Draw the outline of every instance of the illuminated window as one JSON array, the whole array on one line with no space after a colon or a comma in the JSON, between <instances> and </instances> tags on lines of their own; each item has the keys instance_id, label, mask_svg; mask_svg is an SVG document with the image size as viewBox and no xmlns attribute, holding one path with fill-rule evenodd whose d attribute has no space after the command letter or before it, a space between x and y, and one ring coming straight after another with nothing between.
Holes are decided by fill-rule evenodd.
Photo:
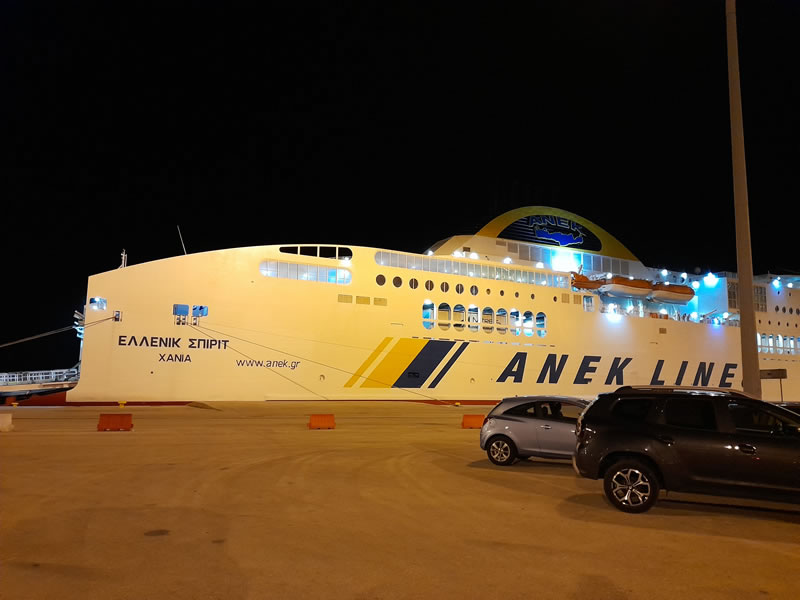
<instances>
[{"instance_id":1,"label":"illuminated window","mask_svg":"<svg viewBox=\"0 0 800 600\"><path fill-rule=\"evenodd\" d=\"M468 309L467 314L468 327L470 331L475 332L479 331L479 312L478 307L474 305L470 305Z\"/></svg>"},{"instance_id":2,"label":"illuminated window","mask_svg":"<svg viewBox=\"0 0 800 600\"><path fill-rule=\"evenodd\" d=\"M530 311L525 311L522 322L524 335L529 337L533 335L533 313Z\"/></svg>"},{"instance_id":3,"label":"illuminated window","mask_svg":"<svg viewBox=\"0 0 800 600\"><path fill-rule=\"evenodd\" d=\"M450 328L451 312L450 306L446 303L441 303L438 308L437 320L439 325L440 329L446 330Z\"/></svg>"},{"instance_id":4,"label":"illuminated window","mask_svg":"<svg viewBox=\"0 0 800 600\"><path fill-rule=\"evenodd\" d=\"M455 329L459 330L463 330L465 326L466 315L466 311L463 305L458 304L453 307L453 322Z\"/></svg>"},{"instance_id":5,"label":"illuminated window","mask_svg":"<svg viewBox=\"0 0 800 600\"><path fill-rule=\"evenodd\" d=\"M504 308L497 309L496 318L497 332L501 334L505 334L507 332L508 316L507 312Z\"/></svg>"},{"instance_id":6,"label":"illuminated window","mask_svg":"<svg viewBox=\"0 0 800 600\"><path fill-rule=\"evenodd\" d=\"M536 320L535 322L537 331L536 332L539 337L545 337L547 333L546 328L546 316L544 312L539 312L536 316Z\"/></svg>"},{"instance_id":7,"label":"illuminated window","mask_svg":"<svg viewBox=\"0 0 800 600\"><path fill-rule=\"evenodd\" d=\"M434 313L434 306L433 302L429 300L425 300L422 307L422 312L423 326L427 329L433 329Z\"/></svg>"},{"instance_id":8,"label":"illuminated window","mask_svg":"<svg viewBox=\"0 0 800 600\"><path fill-rule=\"evenodd\" d=\"M583 305L584 311L589 312L593 312L594 308L593 297L591 296L583 296Z\"/></svg>"},{"instance_id":9,"label":"illuminated window","mask_svg":"<svg viewBox=\"0 0 800 600\"><path fill-rule=\"evenodd\" d=\"M89 302L89 309L97 311L103 311L107 310L107 300L104 298L96 297L92 297Z\"/></svg>"},{"instance_id":10,"label":"illuminated window","mask_svg":"<svg viewBox=\"0 0 800 600\"><path fill-rule=\"evenodd\" d=\"M510 317L510 321L511 331L514 335L519 336L521 332L521 328L522 322L520 315L520 311L514 308L512 308L509 313Z\"/></svg>"},{"instance_id":11,"label":"illuminated window","mask_svg":"<svg viewBox=\"0 0 800 600\"><path fill-rule=\"evenodd\" d=\"M487 333L491 333L494 329L493 325L494 323L494 312L492 308L487 307L482 310L482 316L483 330Z\"/></svg>"}]
</instances>

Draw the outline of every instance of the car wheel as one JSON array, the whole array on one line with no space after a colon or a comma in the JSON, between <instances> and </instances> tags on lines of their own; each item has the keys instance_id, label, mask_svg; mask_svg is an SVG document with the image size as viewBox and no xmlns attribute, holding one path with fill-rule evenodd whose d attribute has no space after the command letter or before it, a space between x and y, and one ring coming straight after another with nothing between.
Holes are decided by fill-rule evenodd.
<instances>
[{"instance_id":1,"label":"car wheel","mask_svg":"<svg viewBox=\"0 0 800 600\"><path fill-rule=\"evenodd\" d=\"M607 497L614 507L624 512L633 513L642 513L652 508L658 497L660 486L658 479L652 468L642 461L627 458L616 463L607 470L604 479L604 490Z\"/></svg>"},{"instance_id":2,"label":"car wheel","mask_svg":"<svg viewBox=\"0 0 800 600\"><path fill-rule=\"evenodd\" d=\"M487 454L490 461L496 465L505 466L511 465L517 459L517 450L515 445L512 440L504 436L496 436L490 440L487 449Z\"/></svg>"}]
</instances>

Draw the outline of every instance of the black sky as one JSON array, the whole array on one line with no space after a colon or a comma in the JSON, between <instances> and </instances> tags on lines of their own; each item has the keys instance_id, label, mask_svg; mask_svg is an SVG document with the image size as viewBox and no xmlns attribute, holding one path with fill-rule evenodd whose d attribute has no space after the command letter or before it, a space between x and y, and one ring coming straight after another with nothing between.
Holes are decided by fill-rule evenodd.
<instances>
[{"instance_id":1,"label":"black sky","mask_svg":"<svg viewBox=\"0 0 800 600\"><path fill-rule=\"evenodd\" d=\"M646 264L677 269L736 270L729 124L724 0L567 1L472 5L434 2L291 2L232 6L227 3L3 3L0 8L0 136L3 209L1 234L4 320L0 343L70 324L72 312L83 305L87 276L117 267L124 247L132 264L182 253L176 225L180 225L189 251L290 242L342 243L419 252L449 235L474 232L501 212L525 205L553 205L584 216L615 235ZM739 0L738 7L744 122L755 272L800 272L800 257L795 248L800 88L800 4L792 0ZM71 366L77 359L77 344L71 333L0 351L0 371Z\"/></svg>"}]
</instances>

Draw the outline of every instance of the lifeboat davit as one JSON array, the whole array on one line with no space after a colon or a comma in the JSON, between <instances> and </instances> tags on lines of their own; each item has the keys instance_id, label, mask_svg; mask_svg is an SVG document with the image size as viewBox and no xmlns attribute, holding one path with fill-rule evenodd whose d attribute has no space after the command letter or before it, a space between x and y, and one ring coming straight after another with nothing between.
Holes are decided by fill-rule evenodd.
<instances>
[{"instance_id":1,"label":"lifeboat davit","mask_svg":"<svg viewBox=\"0 0 800 600\"><path fill-rule=\"evenodd\" d=\"M571 283L574 288L581 290L597 291L605 282L605 280L591 280L586 276L575 272L571 272Z\"/></svg>"},{"instance_id":2,"label":"lifeboat davit","mask_svg":"<svg viewBox=\"0 0 800 600\"><path fill-rule=\"evenodd\" d=\"M653 290L653 284L649 281L641 279L632 279L624 277L615 277L617 276L600 281L601 285L598 288L598 292L605 294L611 297L617 297L624 298L629 297L644 298L650 296Z\"/></svg>"},{"instance_id":3,"label":"lifeboat davit","mask_svg":"<svg viewBox=\"0 0 800 600\"><path fill-rule=\"evenodd\" d=\"M693 289L689 286L681 285L669 285L661 283L653 284L652 292L649 297L652 301L656 302L674 304L685 304L692 300L695 294Z\"/></svg>"}]
</instances>

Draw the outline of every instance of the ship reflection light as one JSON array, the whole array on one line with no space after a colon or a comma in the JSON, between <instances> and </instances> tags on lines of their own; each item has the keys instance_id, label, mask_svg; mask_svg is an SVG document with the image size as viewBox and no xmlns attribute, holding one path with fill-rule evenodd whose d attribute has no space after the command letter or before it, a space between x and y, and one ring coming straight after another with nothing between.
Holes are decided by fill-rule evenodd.
<instances>
[{"instance_id":1,"label":"ship reflection light","mask_svg":"<svg viewBox=\"0 0 800 600\"><path fill-rule=\"evenodd\" d=\"M709 272L703 279L705 285L709 287L713 287L718 283L718 279L713 273Z\"/></svg>"},{"instance_id":2,"label":"ship reflection light","mask_svg":"<svg viewBox=\"0 0 800 600\"><path fill-rule=\"evenodd\" d=\"M662 307L659 311L660 314L665 315L667 314L667 310L663 308Z\"/></svg>"},{"instance_id":3,"label":"ship reflection light","mask_svg":"<svg viewBox=\"0 0 800 600\"><path fill-rule=\"evenodd\" d=\"M535 267L539 269L543 269L544 267L544 266L543 262L537 262L535 265Z\"/></svg>"},{"instance_id":4,"label":"ship reflection light","mask_svg":"<svg viewBox=\"0 0 800 600\"><path fill-rule=\"evenodd\" d=\"M661 272L661 274L664 278L665 277L668 275L668 271L665 269L664 268Z\"/></svg>"},{"instance_id":5,"label":"ship reflection light","mask_svg":"<svg viewBox=\"0 0 800 600\"><path fill-rule=\"evenodd\" d=\"M506 264L511 264L512 260L510 257L506 257L503 259L503 263Z\"/></svg>"},{"instance_id":6,"label":"ship reflection light","mask_svg":"<svg viewBox=\"0 0 800 600\"><path fill-rule=\"evenodd\" d=\"M609 271L606 275L606 278L611 279L613 276L614 275L610 272Z\"/></svg>"},{"instance_id":7,"label":"ship reflection light","mask_svg":"<svg viewBox=\"0 0 800 600\"><path fill-rule=\"evenodd\" d=\"M566 253L562 252L553 255L551 261L552 269L556 271L567 272L578 270L578 266L572 253Z\"/></svg>"},{"instance_id":8,"label":"ship reflection light","mask_svg":"<svg viewBox=\"0 0 800 600\"><path fill-rule=\"evenodd\" d=\"M722 315L724 319L728 319L729 318L729 314L728 312L724 312L723 315Z\"/></svg>"},{"instance_id":9,"label":"ship reflection light","mask_svg":"<svg viewBox=\"0 0 800 600\"><path fill-rule=\"evenodd\" d=\"M778 287L779 289L781 285L780 278L779 278L772 281L772 285L777 289Z\"/></svg>"},{"instance_id":10,"label":"ship reflection light","mask_svg":"<svg viewBox=\"0 0 800 600\"><path fill-rule=\"evenodd\" d=\"M473 252L472 252L469 257L469 258L473 260L477 260L479 257L477 253Z\"/></svg>"},{"instance_id":11,"label":"ship reflection light","mask_svg":"<svg viewBox=\"0 0 800 600\"><path fill-rule=\"evenodd\" d=\"M696 312L692 312L690 315L691 319L696 320L698 319L698 313Z\"/></svg>"},{"instance_id":12,"label":"ship reflection light","mask_svg":"<svg viewBox=\"0 0 800 600\"><path fill-rule=\"evenodd\" d=\"M791 282L787 284L787 287L792 288L793 288L793 283Z\"/></svg>"},{"instance_id":13,"label":"ship reflection light","mask_svg":"<svg viewBox=\"0 0 800 600\"><path fill-rule=\"evenodd\" d=\"M696 290L700 287L700 283L697 281L693 281L691 285Z\"/></svg>"},{"instance_id":14,"label":"ship reflection light","mask_svg":"<svg viewBox=\"0 0 800 600\"><path fill-rule=\"evenodd\" d=\"M688 274L686 272L682 272L680 276L683 281L684 279L684 281L688 278Z\"/></svg>"}]
</instances>

